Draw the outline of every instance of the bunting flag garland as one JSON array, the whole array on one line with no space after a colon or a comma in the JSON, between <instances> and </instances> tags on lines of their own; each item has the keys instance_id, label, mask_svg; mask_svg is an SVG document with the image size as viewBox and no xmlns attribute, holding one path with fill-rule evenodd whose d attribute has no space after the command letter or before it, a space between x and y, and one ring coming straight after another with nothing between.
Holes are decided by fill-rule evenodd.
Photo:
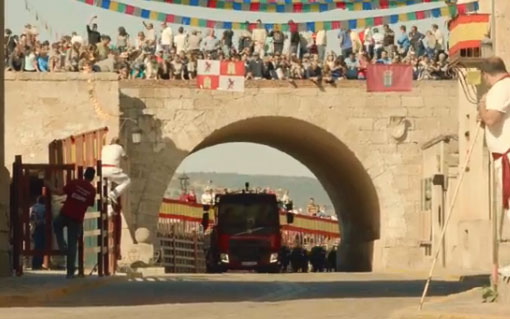
<instances>
[{"instance_id":1,"label":"bunting flag garland","mask_svg":"<svg viewBox=\"0 0 510 319\"><path fill-rule=\"evenodd\" d=\"M435 3L440 2L445 3L445 0L370 0L351 2L343 0L249 0L146 0L146 1L166 3L198 7L239 11L266 12L289 13L298 13L323 12L338 9L353 11L362 11L373 10L390 9L426 3Z\"/></svg>"},{"instance_id":2,"label":"bunting flag garland","mask_svg":"<svg viewBox=\"0 0 510 319\"><path fill-rule=\"evenodd\" d=\"M314 32L319 30L354 29L377 26L385 24L395 24L401 22L420 20L431 18L452 17L470 12L474 12L479 10L479 5L477 1L467 3L454 5L450 5L438 8L398 14L337 21L300 22L294 24L298 31L310 31ZM182 16L149 10L119 2L111 0L73 0L89 5L135 17L152 20L195 27L222 29L245 30L254 26L254 24L249 25L241 22L221 21ZM269 30L278 29L287 33L290 29L290 24L286 23L282 24L276 23L266 23L262 25Z\"/></svg>"},{"instance_id":3,"label":"bunting flag garland","mask_svg":"<svg viewBox=\"0 0 510 319\"><path fill-rule=\"evenodd\" d=\"M49 34L52 39L58 40L59 38L58 36L58 32L48 23L46 19L42 18L38 11L36 10L28 0L24 0L25 2L25 9L29 14L33 16L35 20L39 27L40 28L44 29Z\"/></svg>"}]
</instances>

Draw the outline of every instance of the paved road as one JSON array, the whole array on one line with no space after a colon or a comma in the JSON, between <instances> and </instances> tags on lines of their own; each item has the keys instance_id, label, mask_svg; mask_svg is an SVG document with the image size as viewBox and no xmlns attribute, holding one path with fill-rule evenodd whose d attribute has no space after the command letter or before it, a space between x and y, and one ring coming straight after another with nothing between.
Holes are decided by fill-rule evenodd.
<instances>
[{"instance_id":1,"label":"paved road","mask_svg":"<svg viewBox=\"0 0 510 319\"><path fill-rule=\"evenodd\" d=\"M316 319L314 318L384 319L392 312L403 307L417 304L423 286L424 280L406 276L367 274L247 274L234 273L218 275L173 275L133 280L123 280L112 282L102 287L74 292L70 295L49 301L47 307L15 308L0 309L0 318L13 319L61 319L90 319L109 318L113 319L178 318L208 319L213 318L231 319L269 318ZM438 281L431 286L432 299L472 288L476 284L444 281Z\"/></svg>"}]
</instances>

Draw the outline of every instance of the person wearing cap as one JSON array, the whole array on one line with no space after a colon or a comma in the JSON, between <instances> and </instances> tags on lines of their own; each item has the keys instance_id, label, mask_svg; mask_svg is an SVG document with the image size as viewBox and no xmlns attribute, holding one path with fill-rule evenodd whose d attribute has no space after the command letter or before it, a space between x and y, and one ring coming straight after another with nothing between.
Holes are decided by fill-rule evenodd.
<instances>
[{"instance_id":1,"label":"person wearing cap","mask_svg":"<svg viewBox=\"0 0 510 319\"><path fill-rule=\"evenodd\" d=\"M173 31L171 27L165 22L164 21L161 25L162 30L161 33L161 45L164 52L168 53L173 46L174 44L174 40Z\"/></svg>"},{"instance_id":2,"label":"person wearing cap","mask_svg":"<svg viewBox=\"0 0 510 319\"><path fill-rule=\"evenodd\" d=\"M110 183L114 182L117 186L113 189L112 189L108 195L110 201L114 204L118 204L118 199L125 191L130 184L131 181L128 175L124 173L120 165L122 159L126 159L127 156L123 147L120 142L120 139L116 137L112 139L110 145L104 145L101 152L102 170L103 178L106 178Z\"/></svg>"},{"instance_id":3,"label":"person wearing cap","mask_svg":"<svg viewBox=\"0 0 510 319\"><path fill-rule=\"evenodd\" d=\"M88 39L88 43L94 45L100 42L101 40L101 36L99 32L97 31L98 27L99 26L95 23L92 22L97 19L97 16L93 16L90 20L86 27L87 29Z\"/></svg>"}]
</instances>

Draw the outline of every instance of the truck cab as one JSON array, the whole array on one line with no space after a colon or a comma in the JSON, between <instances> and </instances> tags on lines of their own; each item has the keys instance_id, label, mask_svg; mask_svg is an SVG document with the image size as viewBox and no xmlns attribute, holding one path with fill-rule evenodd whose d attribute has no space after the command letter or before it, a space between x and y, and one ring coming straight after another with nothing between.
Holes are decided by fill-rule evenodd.
<instances>
[{"instance_id":1,"label":"truck cab","mask_svg":"<svg viewBox=\"0 0 510 319\"><path fill-rule=\"evenodd\" d=\"M278 272L280 268L278 255L281 247L280 216L280 209L275 195L271 194L242 192L217 196L214 206L215 222L209 235L209 244L206 248L206 263L208 272L221 272L229 270L254 270L262 272ZM207 228L209 216L205 212L203 223Z\"/></svg>"}]
</instances>

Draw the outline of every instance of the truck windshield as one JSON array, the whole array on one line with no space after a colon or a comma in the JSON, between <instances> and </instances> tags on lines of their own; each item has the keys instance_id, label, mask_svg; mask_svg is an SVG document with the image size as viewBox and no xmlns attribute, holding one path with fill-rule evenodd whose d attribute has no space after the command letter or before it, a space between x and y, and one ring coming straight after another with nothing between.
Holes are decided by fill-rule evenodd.
<instances>
[{"instance_id":1,"label":"truck windshield","mask_svg":"<svg viewBox=\"0 0 510 319\"><path fill-rule=\"evenodd\" d=\"M272 204L267 202L265 203L252 203L248 204L242 203L223 203L219 205L219 216L218 225L221 231L227 234L234 235L241 235L253 233L260 234L268 234L278 231L279 221L278 210L276 204Z\"/></svg>"}]
</instances>

